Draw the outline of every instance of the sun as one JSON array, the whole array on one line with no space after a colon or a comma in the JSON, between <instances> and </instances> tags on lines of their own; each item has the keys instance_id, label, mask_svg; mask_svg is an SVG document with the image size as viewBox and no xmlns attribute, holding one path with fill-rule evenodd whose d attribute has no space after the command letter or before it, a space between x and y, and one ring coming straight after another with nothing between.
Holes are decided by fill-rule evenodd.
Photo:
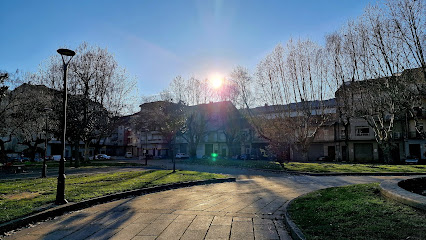
<instances>
[{"instance_id":1,"label":"sun","mask_svg":"<svg viewBox=\"0 0 426 240\"><path fill-rule=\"evenodd\" d=\"M211 77L210 78L210 82L211 86L215 89L219 89L223 84L223 77L221 75L217 74L216 74Z\"/></svg>"}]
</instances>

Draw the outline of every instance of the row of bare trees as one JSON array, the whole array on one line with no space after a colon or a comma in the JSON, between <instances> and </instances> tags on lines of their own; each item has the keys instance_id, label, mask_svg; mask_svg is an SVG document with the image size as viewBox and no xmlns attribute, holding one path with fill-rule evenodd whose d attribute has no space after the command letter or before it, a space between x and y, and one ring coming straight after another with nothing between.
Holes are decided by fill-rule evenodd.
<instances>
[{"instance_id":1,"label":"row of bare trees","mask_svg":"<svg viewBox=\"0 0 426 240\"><path fill-rule=\"evenodd\" d=\"M421 105L421 99L426 95L425 84L426 69L425 56L425 1L401 0L389 0L384 3L368 6L361 16L344 24L340 30L326 36L324 47L308 39L290 40L284 45L280 44L258 64L254 74L250 74L248 68L236 67L225 81L225 88L216 93L208 86L208 80L203 81L193 78L186 80L179 76L174 79L167 90L163 92L164 100L168 99L177 102L181 101L191 106L212 101L229 100L240 109L246 109L245 114L256 129L258 134L269 141L277 155L284 155L291 145L303 153L306 160L309 148L322 126L337 119L344 129L346 145L348 145L351 121L356 118L363 118L373 130L375 138L387 161L394 145L393 136L395 121L402 115L406 114L416 119L415 108ZM336 97L337 104L326 100ZM256 106L266 106L261 112ZM347 157L349 152L344 153Z\"/></svg>"},{"instance_id":2,"label":"row of bare trees","mask_svg":"<svg viewBox=\"0 0 426 240\"><path fill-rule=\"evenodd\" d=\"M426 73L425 54L424 50L426 38L424 29L426 20L424 1L398 0L391 0L382 5L369 6L362 15L356 20L348 22L341 31L328 35L326 39L326 48L330 55L331 77L336 87L340 86L337 96L340 100L338 106L338 113L340 121L344 126L346 138L348 142L351 120L355 117L363 118L373 130L375 138L381 150L383 150L385 161L392 161L390 153L395 146L393 135L396 120L409 116L416 118L414 108L422 105L421 100L426 95L425 80ZM356 80L367 80L360 83L356 82Z\"/></svg>"}]
</instances>

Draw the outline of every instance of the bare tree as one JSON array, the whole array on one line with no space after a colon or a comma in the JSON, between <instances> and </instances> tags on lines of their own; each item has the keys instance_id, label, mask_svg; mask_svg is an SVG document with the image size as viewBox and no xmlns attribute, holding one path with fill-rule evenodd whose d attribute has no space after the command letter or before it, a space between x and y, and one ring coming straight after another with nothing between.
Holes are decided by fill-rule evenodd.
<instances>
[{"instance_id":1,"label":"bare tree","mask_svg":"<svg viewBox=\"0 0 426 240\"><path fill-rule=\"evenodd\" d=\"M186 83L185 79L181 76L178 76L174 78L170 84L169 88L172 95L172 98L174 102L179 102L188 103L188 100L186 92Z\"/></svg>"},{"instance_id":2,"label":"bare tree","mask_svg":"<svg viewBox=\"0 0 426 240\"><path fill-rule=\"evenodd\" d=\"M307 160L309 148L319 128L323 126L328 119L330 115L327 110L329 106L324 101L331 97L332 90L328 81L328 69L325 54L325 50L310 40L294 42L291 39L287 44L287 51L280 45L258 65L257 78L257 84L258 94L263 102L269 106L266 115L264 112L264 118L269 119L273 119L271 126L276 126L276 132L287 130L285 139L289 141L285 143L286 146L290 145L294 146L303 153L303 158ZM257 127L261 134L271 141L276 134L272 134L270 127L265 128ZM256 122L266 122L264 119ZM290 127L285 127L288 123Z\"/></svg>"},{"instance_id":3,"label":"bare tree","mask_svg":"<svg viewBox=\"0 0 426 240\"><path fill-rule=\"evenodd\" d=\"M182 138L185 139L188 144L189 148L189 153L191 158L196 158L196 151L199 144L202 139L203 139L207 132L207 126L209 119L207 112L203 110L201 105L197 106L193 106L188 109L185 113L185 122L183 127L181 133Z\"/></svg>"},{"instance_id":4,"label":"bare tree","mask_svg":"<svg viewBox=\"0 0 426 240\"><path fill-rule=\"evenodd\" d=\"M31 161L34 161L36 152L42 153L42 151L38 146L39 144L44 143L48 135L45 128L46 117L44 112L46 108L50 108L53 101L53 96L50 90L44 86L40 86L27 84L24 84L13 90L13 94L15 95L15 100L17 103L13 109L13 113L10 116L13 120L15 128L15 135L17 138L19 144L27 146L27 151L30 157ZM54 121L50 121L50 125L55 125Z\"/></svg>"},{"instance_id":5,"label":"bare tree","mask_svg":"<svg viewBox=\"0 0 426 240\"><path fill-rule=\"evenodd\" d=\"M85 156L88 157L88 148L90 144L95 143L95 148L99 148L104 139L110 135L114 124L114 120L120 115L128 109L133 102L132 93L135 83L128 76L124 69L120 68L115 60L113 55L106 49L92 46L86 43L82 43L76 50L76 55L69 65L69 76L68 87L70 95L79 96L79 101L74 102L81 105L82 111L75 120L79 121L80 130L79 139L72 140L75 142L82 140L85 144ZM39 72L39 82L57 90L62 90L61 65L58 56L53 56L49 61L42 66Z\"/></svg>"},{"instance_id":6,"label":"bare tree","mask_svg":"<svg viewBox=\"0 0 426 240\"><path fill-rule=\"evenodd\" d=\"M426 73L425 46L426 42L425 27L426 18L425 11L425 2L422 0L417 1L405 0L388 0L386 3L388 16L391 24L392 33L394 38L400 39L402 45L404 57L409 61L413 62L413 65L420 67L423 74L423 78L426 79Z\"/></svg>"},{"instance_id":7,"label":"bare tree","mask_svg":"<svg viewBox=\"0 0 426 240\"><path fill-rule=\"evenodd\" d=\"M12 132L10 120L11 121L10 115L11 113L11 108L13 105L13 101L12 96L10 92L8 84L9 78L9 73L1 71L0 74L0 120L1 118L0 125L0 139L0 161L3 162L6 160L5 144L11 141L12 137L11 135L13 131Z\"/></svg>"},{"instance_id":8,"label":"bare tree","mask_svg":"<svg viewBox=\"0 0 426 240\"><path fill-rule=\"evenodd\" d=\"M238 108L236 109L242 109L246 108L248 109L254 107L256 102L256 98L254 95L254 80L249 73L248 69L241 66L237 66L230 74L230 80L236 88L236 96L232 100L233 104Z\"/></svg>"},{"instance_id":9,"label":"bare tree","mask_svg":"<svg viewBox=\"0 0 426 240\"><path fill-rule=\"evenodd\" d=\"M0 161L6 161L6 153L5 144L11 142L15 133L17 127L13 119L14 109L21 103L17 99L17 95L12 92L20 84L24 82L20 75L19 70L12 74L8 73L4 71L0 71Z\"/></svg>"},{"instance_id":10,"label":"bare tree","mask_svg":"<svg viewBox=\"0 0 426 240\"><path fill-rule=\"evenodd\" d=\"M231 102L223 102L219 104L220 109L217 115L218 128L217 130L219 134L223 133L228 150L228 157L239 154L241 149L241 143L244 139L244 131L250 128L246 119L236 108Z\"/></svg>"},{"instance_id":11,"label":"bare tree","mask_svg":"<svg viewBox=\"0 0 426 240\"><path fill-rule=\"evenodd\" d=\"M334 34L327 39L328 49L334 64L333 77L336 81L342 83L337 93L342 101L339 104L339 114L344 125L349 124L352 117L360 117L365 119L374 132L375 138L384 156L386 162L392 161L390 152L395 146L393 135L394 125L399 116L407 111L413 113L413 108L420 104L424 82L424 78L412 77L417 74L408 74L407 69L418 68L424 73L424 56L423 52L424 44L424 33L421 24L424 18L420 12L424 11L424 4L411 1L401 0L388 1L387 8L376 5L368 7L363 15L356 21L350 22L342 29L341 34ZM354 80L365 80L358 83Z\"/></svg>"}]
</instances>

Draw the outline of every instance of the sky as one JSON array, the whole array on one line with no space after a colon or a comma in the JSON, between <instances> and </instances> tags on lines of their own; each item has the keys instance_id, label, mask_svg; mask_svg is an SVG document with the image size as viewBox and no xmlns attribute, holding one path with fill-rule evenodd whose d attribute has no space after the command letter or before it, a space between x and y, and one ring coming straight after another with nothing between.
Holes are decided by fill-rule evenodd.
<instances>
[{"instance_id":1,"label":"sky","mask_svg":"<svg viewBox=\"0 0 426 240\"><path fill-rule=\"evenodd\" d=\"M40 63L56 53L56 49L64 47L75 50L83 41L105 48L114 55L119 65L127 70L128 74L136 80L139 94L147 96L156 94L165 89L175 76L180 75L185 78L193 76L203 79L208 78L214 74L227 75L238 65L246 67L253 72L259 61L265 57L278 43L285 44L290 38L299 39L309 38L323 45L325 35L338 30L344 23L361 15L364 9L373 0L307 0L303 1L273 0L155 0L123 0L119 1L103 0L44 1L0 0L0 30L0 70L11 72L18 70L36 72Z\"/></svg>"}]
</instances>

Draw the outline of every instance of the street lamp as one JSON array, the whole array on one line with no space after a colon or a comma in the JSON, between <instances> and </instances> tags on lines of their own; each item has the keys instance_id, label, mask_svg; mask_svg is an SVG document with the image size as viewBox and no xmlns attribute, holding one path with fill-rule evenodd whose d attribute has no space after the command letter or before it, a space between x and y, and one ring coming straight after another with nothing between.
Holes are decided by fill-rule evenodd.
<instances>
[{"instance_id":1,"label":"street lamp","mask_svg":"<svg viewBox=\"0 0 426 240\"><path fill-rule=\"evenodd\" d=\"M48 137L47 139L48 129L48 112L52 110L52 109L46 107L45 109L44 107L45 117L45 149L43 161L42 172L42 178L46 178L47 168L46 161L47 151Z\"/></svg>"},{"instance_id":2,"label":"street lamp","mask_svg":"<svg viewBox=\"0 0 426 240\"><path fill-rule=\"evenodd\" d=\"M148 147L147 139L148 131L150 130L146 129L145 130L145 164L147 167L148 157L148 151L147 147Z\"/></svg>"},{"instance_id":3,"label":"street lamp","mask_svg":"<svg viewBox=\"0 0 426 240\"><path fill-rule=\"evenodd\" d=\"M55 203L58 205L67 203L67 200L65 198L65 169L64 165L65 159L65 153L66 147L65 149L66 131L66 119L67 97L67 82L66 78L68 65L75 53L74 51L67 49L58 49L57 51L61 56L63 64L63 73L64 71L63 79L64 83L63 84L63 106L62 113L63 111L62 128L62 150L59 168L56 199Z\"/></svg>"}]
</instances>

